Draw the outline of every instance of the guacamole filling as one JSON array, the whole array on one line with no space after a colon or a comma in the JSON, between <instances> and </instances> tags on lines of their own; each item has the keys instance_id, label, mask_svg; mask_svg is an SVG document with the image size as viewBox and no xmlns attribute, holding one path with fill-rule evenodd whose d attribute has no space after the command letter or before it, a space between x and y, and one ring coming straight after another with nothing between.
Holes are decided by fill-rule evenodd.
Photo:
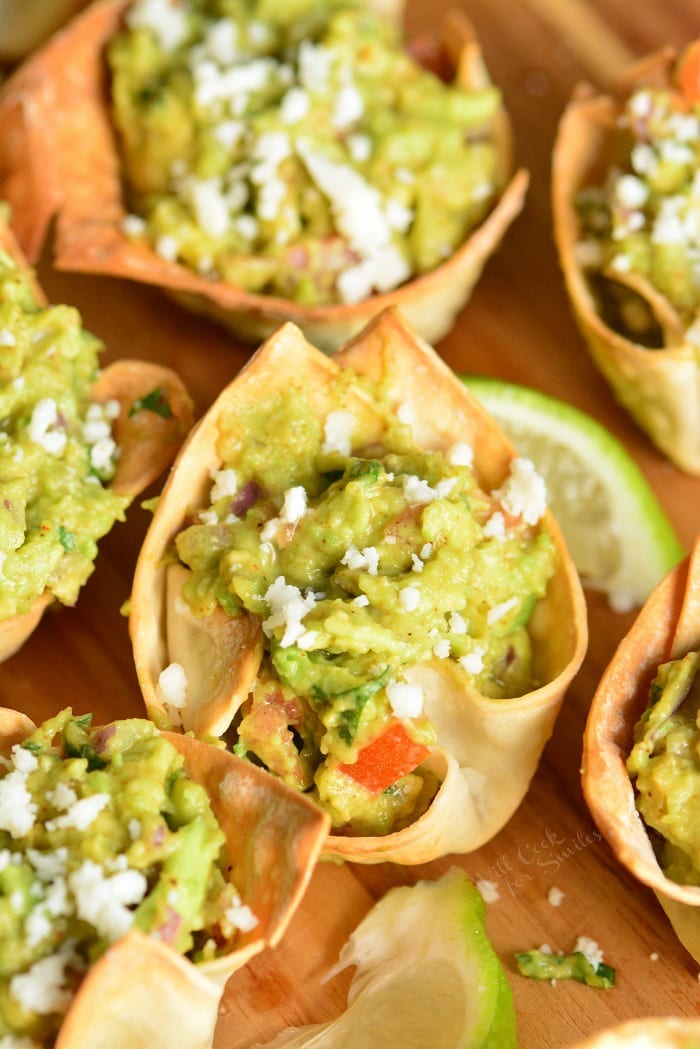
<instances>
[{"instance_id":1,"label":"guacamole filling","mask_svg":"<svg viewBox=\"0 0 700 1049\"><path fill-rule=\"evenodd\" d=\"M224 835L212 811L206 790L186 775L181 754L147 720L129 719L93 730L90 716L74 717L69 708L43 724L4 760L0 791L0 1036L24 1037L43 1046L50 1043L85 972L113 942L133 928L158 939L196 960L210 957L241 928L255 925L255 916L241 902L228 878L228 861Z\"/></svg>"},{"instance_id":2,"label":"guacamole filling","mask_svg":"<svg viewBox=\"0 0 700 1049\"><path fill-rule=\"evenodd\" d=\"M265 0L187 0L176 5L163 0L135 0L108 52L112 78L113 117L120 141L129 214L124 227L127 234L145 238L163 258L180 262L204 277L228 282L248 291L279 296L309 305L356 302L433 269L450 256L490 209L502 185L502 171L492 126L501 101L497 89L467 90L444 82L405 53L397 29L357 0L299 0L289 5Z\"/></svg>"},{"instance_id":3,"label":"guacamole filling","mask_svg":"<svg viewBox=\"0 0 700 1049\"><path fill-rule=\"evenodd\" d=\"M700 652L695 651L659 667L657 676L651 688L649 705L635 729L635 743L627 762L628 771L635 785L637 807L646 825L653 831L661 864L668 878L683 884L700 885L700 840L698 816L700 811Z\"/></svg>"},{"instance_id":4,"label":"guacamole filling","mask_svg":"<svg viewBox=\"0 0 700 1049\"><path fill-rule=\"evenodd\" d=\"M99 538L109 531L115 520L122 520L129 499L113 494L105 484L113 475L119 450L112 436L112 424L121 409L118 401L92 402L89 393L97 375L99 342L82 328L77 310L63 305L44 308L37 302L28 277L7 254L0 252L0 517L0 619L25 613L46 590L66 605L74 603L79 590L92 571Z\"/></svg>"},{"instance_id":5,"label":"guacamole filling","mask_svg":"<svg viewBox=\"0 0 700 1049\"><path fill-rule=\"evenodd\" d=\"M329 812L335 827L352 834L384 834L414 819L426 807L436 785L422 765L435 738L421 685L411 680L410 668L429 662L483 696L501 699L524 694L537 685L527 624L554 571L556 555L551 538L536 525L545 509L544 485L527 460L515 460L503 486L489 495L480 489L471 466L472 449L460 443L443 452L419 449L409 424L374 404L371 435L361 414L341 408L320 418L301 390L292 389L221 422L218 449L222 466L213 476L211 503L177 536L173 555L192 570L182 594L195 614L205 616L221 605L233 617L246 611L262 618L265 651L259 675L234 727L234 751L264 765L291 786L310 793ZM160 694L173 716L186 701L186 681L173 690L175 663L161 674ZM351 379L342 372L335 384L333 400L343 406Z\"/></svg>"},{"instance_id":6,"label":"guacamole filling","mask_svg":"<svg viewBox=\"0 0 700 1049\"><path fill-rule=\"evenodd\" d=\"M626 101L619 120L615 160L603 185L583 188L576 201L581 227L577 255L600 302L601 314L610 327L636 342L655 348L681 339L668 330L683 332L690 343L700 347L700 100L675 85L667 89L641 88L632 93ZM665 302L660 312L656 300L659 295Z\"/></svg>"}]
</instances>

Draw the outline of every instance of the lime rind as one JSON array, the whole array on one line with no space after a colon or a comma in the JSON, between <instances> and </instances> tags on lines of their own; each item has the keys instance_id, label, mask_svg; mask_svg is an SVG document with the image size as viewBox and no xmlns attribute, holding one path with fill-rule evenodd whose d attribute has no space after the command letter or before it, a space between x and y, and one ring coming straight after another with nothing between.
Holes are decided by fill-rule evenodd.
<instances>
[{"instance_id":1,"label":"lime rind","mask_svg":"<svg viewBox=\"0 0 700 1049\"><path fill-rule=\"evenodd\" d=\"M547 481L546 463L538 462L538 446L566 449L573 456L582 477L584 469L603 486L609 502L609 527L618 552L615 566L599 575L587 573L588 565L577 564L585 583L592 588L606 591L612 607L622 612L642 603L654 587L683 557L685 552L655 494L642 472L621 443L602 425L579 409L539 391L485 377L461 376L462 381L503 428L519 451L531 456ZM558 519L573 558L577 563L575 535L569 533L586 526L587 506L560 505L557 513L557 493L553 489L549 494L553 512ZM519 448L518 434L524 436Z\"/></svg>"}]
</instances>

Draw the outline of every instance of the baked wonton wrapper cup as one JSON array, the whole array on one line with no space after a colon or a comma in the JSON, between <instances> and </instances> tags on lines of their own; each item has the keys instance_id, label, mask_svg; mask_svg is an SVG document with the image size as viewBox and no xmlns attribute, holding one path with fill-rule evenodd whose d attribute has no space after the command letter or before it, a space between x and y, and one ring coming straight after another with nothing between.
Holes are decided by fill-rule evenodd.
<instances>
[{"instance_id":1,"label":"baked wonton wrapper cup","mask_svg":"<svg viewBox=\"0 0 700 1049\"><path fill-rule=\"evenodd\" d=\"M574 1049L700 1049L700 1020L670 1018L653 1018L629 1021L599 1033L572 1048Z\"/></svg>"},{"instance_id":2,"label":"baked wonton wrapper cup","mask_svg":"<svg viewBox=\"0 0 700 1049\"><path fill-rule=\"evenodd\" d=\"M180 734L163 733L184 757L186 774L204 787L224 833L232 862L231 877L243 902L251 907L259 922L253 930L238 934L234 942L214 960L195 964L165 943L133 930L116 942L89 970L66 1014L55 1046L59 1049L211 1049L220 998L228 977L257 953L280 940L304 892L327 831L328 819L309 801L262 770L224 750ZM33 731L34 725L23 713L0 707L0 754L6 754Z\"/></svg>"},{"instance_id":3,"label":"baked wonton wrapper cup","mask_svg":"<svg viewBox=\"0 0 700 1049\"><path fill-rule=\"evenodd\" d=\"M691 554L668 575L651 594L629 632L619 646L598 687L591 706L585 731L582 775L584 793L593 817L620 862L640 881L652 888L669 918L679 939L696 960L700 962L700 887L681 885L666 877L657 859L646 827L636 808L634 789L625 764L634 743L634 727L648 704L649 690L659 665L700 647L700 542L698 538Z\"/></svg>"},{"instance_id":4,"label":"baked wonton wrapper cup","mask_svg":"<svg viewBox=\"0 0 700 1049\"><path fill-rule=\"evenodd\" d=\"M0 96L0 195L12 203L15 229L30 260L37 258L53 215L57 215L55 263L61 269L111 274L157 285L175 295L185 306L215 318L244 340L257 343L288 319L302 328L313 343L330 352L366 325L382 308L396 303L423 337L435 342L451 328L455 315L467 299L485 264L523 204L528 178L522 170L515 175L486 218L444 264L392 291L357 303L310 307L277 297L250 293L225 282L203 278L184 266L161 258L146 242L127 238L121 226L127 210L123 195L118 149L106 95L104 47L116 32L130 0L100 0L14 75ZM445 21L443 47L461 85L482 87L490 83L472 28L463 15L454 14ZM493 132L500 151L502 177L505 182L511 172L511 139L508 118L502 108L495 117ZM386 12L400 5L392 1L370 4Z\"/></svg>"},{"instance_id":5,"label":"baked wonton wrapper cup","mask_svg":"<svg viewBox=\"0 0 700 1049\"><path fill-rule=\"evenodd\" d=\"M100 403L115 398L121 405L120 415L113 423L112 432L121 449L115 475L108 485L115 493L133 498L159 477L172 461L193 422L191 401L179 377L169 369L152 363L126 359L111 364L101 371L91 390L93 400ZM0 620L0 662L8 658L21 647L37 626L45 610L55 600L50 592L45 590L26 613ZM170 406L171 414L167 419L152 411L140 411L130 414L133 403L157 388L162 390ZM12 233L0 221L0 249L8 254L25 270L27 265ZM43 293L32 276L32 287L38 302L46 302Z\"/></svg>"},{"instance_id":6,"label":"baked wonton wrapper cup","mask_svg":"<svg viewBox=\"0 0 700 1049\"><path fill-rule=\"evenodd\" d=\"M700 351L687 340L684 329L660 295L654 312L665 334L665 346L651 349L628 339L608 326L601 316L588 278L576 255L581 228L575 206L576 195L584 186L601 184L610 163L615 157L619 131L617 123L626 96L640 85L668 86L674 53L667 49L642 61L628 74L619 98L597 95L587 85L578 88L561 119L553 155L552 192L555 237L567 290L579 329L586 341L595 364L611 386L616 397L665 456L689 474L700 474Z\"/></svg>"},{"instance_id":7,"label":"baked wonton wrapper cup","mask_svg":"<svg viewBox=\"0 0 700 1049\"><path fill-rule=\"evenodd\" d=\"M340 365L379 382L393 408L407 407L419 446L444 450L459 440L473 445L477 478L488 491L502 484L515 453L504 435L431 348L419 339L395 310L387 310L331 360L309 344L295 325L285 324L260 349L199 422L182 449L157 508L137 563L132 594L130 627L137 673L148 711L155 716L165 713L156 688L160 672L173 661L184 666L189 684L183 715L185 729L222 736L248 693L259 664L262 647L260 620L248 614L230 618L220 608L210 617L195 617L178 596L186 568L168 566L162 557L195 509L208 505L211 471L221 466L216 449L220 421L224 415L230 428L244 409L291 387L303 389L321 418L336 408L330 384ZM407 672L406 679L420 681L426 691L426 712L436 726L438 742L426 764L442 779L440 789L425 813L406 828L384 836L348 837L331 833L323 853L355 861L421 863L451 852L467 852L479 847L500 829L521 801L552 729L565 690L582 661L587 639L585 607L579 581L556 524L548 513L542 523L558 549L558 568L531 621L535 674L542 686L521 697L493 701L479 695L444 661L435 660ZM382 433L377 409L365 395L355 391L345 406Z\"/></svg>"}]
</instances>

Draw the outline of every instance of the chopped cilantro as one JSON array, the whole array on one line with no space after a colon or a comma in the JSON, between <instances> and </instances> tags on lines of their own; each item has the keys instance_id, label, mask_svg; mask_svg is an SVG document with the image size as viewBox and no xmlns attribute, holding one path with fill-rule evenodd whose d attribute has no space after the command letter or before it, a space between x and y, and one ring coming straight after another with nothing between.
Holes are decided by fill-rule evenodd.
<instances>
[{"instance_id":1,"label":"chopped cilantro","mask_svg":"<svg viewBox=\"0 0 700 1049\"><path fill-rule=\"evenodd\" d=\"M72 532L65 529L62 525L58 525L57 530L58 537L61 544L66 552L69 552L75 549L77 541L76 535Z\"/></svg>"},{"instance_id":2,"label":"chopped cilantro","mask_svg":"<svg viewBox=\"0 0 700 1049\"><path fill-rule=\"evenodd\" d=\"M158 387L147 394L133 402L128 415L131 417L143 410L152 412L166 419L170 418L172 414L172 410L169 402L162 388Z\"/></svg>"}]
</instances>

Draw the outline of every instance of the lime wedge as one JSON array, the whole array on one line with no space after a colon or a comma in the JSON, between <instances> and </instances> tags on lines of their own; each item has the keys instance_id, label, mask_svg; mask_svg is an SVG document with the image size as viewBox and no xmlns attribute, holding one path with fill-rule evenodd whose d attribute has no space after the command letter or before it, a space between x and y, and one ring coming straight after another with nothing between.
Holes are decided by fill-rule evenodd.
<instances>
[{"instance_id":1,"label":"lime wedge","mask_svg":"<svg viewBox=\"0 0 700 1049\"><path fill-rule=\"evenodd\" d=\"M484 377L461 376L462 381L506 432L519 454L532 460L547 484L548 504L561 529L576 568L586 586L606 593L612 609L623 612L643 603L653 588L684 555L684 550L649 484L623 446L600 424L576 408L536 390Z\"/></svg>"},{"instance_id":2,"label":"lime wedge","mask_svg":"<svg viewBox=\"0 0 700 1049\"><path fill-rule=\"evenodd\" d=\"M463 870L454 868L437 881L421 881L412 886L392 888L372 909L349 938L331 975L351 965L356 966L348 994L348 1008L337 1020L282 1032L264 1049L516 1049L515 1015L511 992L500 963L486 935L483 922L485 903Z\"/></svg>"}]
</instances>

